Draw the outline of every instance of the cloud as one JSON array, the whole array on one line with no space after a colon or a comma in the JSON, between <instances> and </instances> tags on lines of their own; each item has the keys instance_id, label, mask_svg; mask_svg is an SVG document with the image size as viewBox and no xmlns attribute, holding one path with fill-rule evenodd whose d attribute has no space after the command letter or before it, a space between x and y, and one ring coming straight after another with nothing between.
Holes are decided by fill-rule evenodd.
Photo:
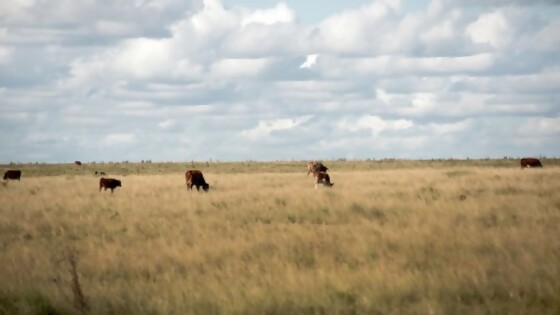
<instances>
[{"instance_id":1,"label":"cloud","mask_svg":"<svg viewBox=\"0 0 560 315\"><path fill-rule=\"evenodd\" d=\"M289 23L295 21L295 13L284 3L280 1L274 8L266 10L257 10L242 19L241 23L241 27L243 28L251 24L255 24L272 25L278 23Z\"/></svg>"},{"instance_id":2,"label":"cloud","mask_svg":"<svg viewBox=\"0 0 560 315\"><path fill-rule=\"evenodd\" d=\"M134 143L137 140L135 135L130 133L115 133L113 134L109 134L105 136L102 140L101 144L106 147L113 147L126 145Z\"/></svg>"},{"instance_id":3,"label":"cloud","mask_svg":"<svg viewBox=\"0 0 560 315\"><path fill-rule=\"evenodd\" d=\"M289 130L294 128L308 121L312 117L306 116L302 117L290 118L267 120L260 120L257 125L257 126L251 129L242 131L241 134L243 137L249 140L259 140L269 136L276 131Z\"/></svg>"},{"instance_id":4,"label":"cloud","mask_svg":"<svg viewBox=\"0 0 560 315\"><path fill-rule=\"evenodd\" d=\"M317 62L319 55L317 54L309 54L311 55L307 55L305 62L300 65L300 69L308 69L314 67Z\"/></svg>"},{"instance_id":5,"label":"cloud","mask_svg":"<svg viewBox=\"0 0 560 315\"><path fill-rule=\"evenodd\" d=\"M531 118L525 121L520 127L518 133L522 135L526 135L535 136L542 135L555 136L560 134L560 117L553 118Z\"/></svg>"},{"instance_id":6,"label":"cloud","mask_svg":"<svg viewBox=\"0 0 560 315\"><path fill-rule=\"evenodd\" d=\"M465 120L453 123L448 123L440 124L430 123L429 126L435 133L439 135L443 135L454 134L463 132L472 127L472 121L471 119L467 119Z\"/></svg>"},{"instance_id":7,"label":"cloud","mask_svg":"<svg viewBox=\"0 0 560 315\"><path fill-rule=\"evenodd\" d=\"M8 48L4 47L0 47L0 64L5 64L9 62L11 58L11 50Z\"/></svg>"},{"instance_id":8,"label":"cloud","mask_svg":"<svg viewBox=\"0 0 560 315\"><path fill-rule=\"evenodd\" d=\"M347 7L314 23L301 23L303 13L284 2L258 9L245 6L226 7L218 0L164 0L120 1L102 4L90 1L48 0L44 1L4 1L0 5L0 142L10 148L0 153L0 161L38 158L56 163L80 152L99 160L145 159L164 160L208 158L225 159L337 158L342 154L354 157L511 156L530 150L539 154L560 155L553 139L558 137L560 66L560 18L556 1L491 1L433 0L413 12L397 0L373 0L362 6Z\"/></svg>"},{"instance_id":9,"label":"cloud","mask_svg":"<svg viewBox=\"0 0 560 315\"><path fill-rule=\"evenodd\" d=\"M257 59L222 59L212 64L211 69L212 74L216 77L219 78L227 77L232 78L244 78L257 77L265 71L271 65L273 61L267 58L259 58Z\"/></svg>"},{"instance_id":10,"label":"cloud","mask_svg":"<svg viewBox=\"0 0 560 315\"><path fill-rule=\"evenodd\" d=\"M506 45L510 41L513 34L511 32L511 27L502 12L493 12L491 13L482 15L478 20L469 25L466 29L466 33L474 43L485 44L489 44L494 47L498 47Z\"/></svg>"},{"instance_id":11,"label":"cloud","mask_svg":"<svg viewBox=\"0 0 560 315\"><path fill-rule=\"evenodd\" d=\"M163 121L162 121L157 124L159 128L163 129L167 129L171 128L176 125L176 121L172 119L167 119Z\"/></svg>"},{"instance_id":12,"label":"cloud","mask_svg":"<svg viewBox=\"0 0 560 315\"><path fill-rule=\"evenodd\" d=\"M340 123L339 127L350 131L357 131L363 129L367 129L371 130L372 134L378 136L382 131L389 130L402 130L410 128L415 124L410 120L401 119L393 120L385 120L378 116L367 115L369 116L364 116L354 121L348 121L344 120Z\"/></svg>"}]
</instances>

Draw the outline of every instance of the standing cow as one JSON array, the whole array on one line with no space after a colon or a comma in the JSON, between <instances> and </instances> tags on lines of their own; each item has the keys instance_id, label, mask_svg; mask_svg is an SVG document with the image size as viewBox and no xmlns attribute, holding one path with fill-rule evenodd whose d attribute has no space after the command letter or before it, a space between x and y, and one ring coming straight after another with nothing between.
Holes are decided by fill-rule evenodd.
<instances>
[{"instance_id":1,"label":"standing cow","mask_svg":"<svg viewBox=\"0 0 560 315\"><path fill-rule=\"evenodd\" d=\"M315 184L315 189L317 189L318 185L321 184L327 187L331 187L335 184L330 181L330 177L328 173L324 172L315 172L314 175L316 179Z\"/></svg>"},{"instance_id":2,"label":"standing cow","mask_svg":"<svg viewBox=\"0 0 560 315\"><path fill-rule=\"evenodd\" d=\"M103 187L105 191L109 188L111 191L112 194L114 192L112 191L118 187L122 187L121 181L116 179L110 178L105 178L101 177L99 183L99 190L100 192Z\"/></svg>"},{"instance_id":3,"label":"standing cow","mask_svg":"<svg viewBox=\"0 0 560 315\"><path fill-rule=\"evenodd\" d=\"M520 165L522 169L525 168L534 167L538 167L542 168L543 166L538 158L522 158L520 161Z\"/></svg>"},{"instance_id":4,"label":"standing cow","mask_svg":"<svg viewBox=\"0 0 560 315\"><path fill-rule=\"evenodd\" d=\"M318 161L310 161L307 166L308 170L307 175L308 175L311 173L316 174L314 173L321 172L327 172L328 168Z\"/></svg>"},{"instance_id":5,"label":"standing cow","mask_svg":"<svg viewBox=\"0 0 560 315\"><path fill-rule=\"evenodd\" d=\"M191 190L193 186L196 186L197 191L200 191L200 186L206 193L209 189L209 184L207 184L201 171L197 170L188 170L185 174L186 184L188 189Z\"/></svg>"},{"instance_id":6,"label":"standing cow","mask_svg":"<svg viewBox=\"0 0 560 315\"><path fill-rule=\"evenodd\" d=\"M82 162L80 161L76 161L73 163L77 166L82 166Z\"/></svg>"},{"instance_id":7,"label":"standing cow","mask_svg":"<svg viewBox=\"0 0 560 315\"><path fill-rule=\"evenodd\" d=\"M4 173L3 180L20 180L22 172L20 171L22 170L8 170Z\"/></svg>"}]
</instances>

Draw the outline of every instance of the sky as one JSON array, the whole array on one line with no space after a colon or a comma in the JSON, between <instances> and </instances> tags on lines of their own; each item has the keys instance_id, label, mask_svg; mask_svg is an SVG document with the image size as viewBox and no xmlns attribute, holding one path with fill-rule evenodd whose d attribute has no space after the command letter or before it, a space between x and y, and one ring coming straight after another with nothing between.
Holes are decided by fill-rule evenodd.
<instances>
[{"instance_id":1,"label":"sky","mask_svg":"<svg viewBox=\"0 0 560 315\"><path fill-rule=\"evenodd\" d=\"M308 0L127 0L105 1L83 0L18 0L0 1L0 163L18 162L127 161L198 161L371 159L492 158L534 156L560 157L560 0L373 0L326 1Z\"/></svg>"}]
</instances>

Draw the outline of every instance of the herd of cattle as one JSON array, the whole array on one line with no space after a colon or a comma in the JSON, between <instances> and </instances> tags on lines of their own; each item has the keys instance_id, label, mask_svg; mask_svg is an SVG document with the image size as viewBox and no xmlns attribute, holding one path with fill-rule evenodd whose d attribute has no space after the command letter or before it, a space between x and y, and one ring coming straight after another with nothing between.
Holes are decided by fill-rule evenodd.
<instances>
[{"instance_id":1,"label":"herd of cattle","mask_svg":"<svg viewBox=\"0 0 560 315\"><path fill-rule=\"evenodd\" d=\"M318 185L323 185L326 187L331 187L335 184L331 182L329 174L327 173L328 169L325 165L318 161L310 161L307 166L307 175L313 174L314 178L315 188L317 189ZM206 193L209 190L210 186L206 181L201 171L197 170L188 170L185 174L185 179L188 190L192 190L194 185L199 192L201 187ZM122 187L121 181L117 179L101 177L99 181L99 191L110 189L112 194L117 187ZM542 168L543 166L539 159L535 158L522 158L520 161L521 168L533 168L538 167ZM21 170L7 170L4 174L3 180L20 180L22 174ZM105 175L105 173L95 171L95 175ZM75 161L75 165L80 166L82 165L80 161Z\"/></svg>"},{"instance_id":2,"label":"herd of cattle","mask_svg":"<svg viewBox=\"0 0 560 315\"><path fill-rule=\"evenodd\" d=\"M328 168L319 161L313 161L308 163L308 170L307 175L313 173L315 180L315 189L321 184L327 187L331 187L335 184L330 181L330 177L327 172ZM194 185L199 192L201 187L206 193L209 190L210 186L206 181L202 172L198 170L188 170L185 174L185 179L188 190L192 190ZM110 189L112 194L117 187L122 187L122 183L119 179L101 177L99 181L99 191ZM21 180L21 170L7 170L4 174L4 180ZM105 173L96 171L95 175L105 175ZM80 166L82 165L80 161L75 161L75 165Z\"/></svg>"}]
</instances>

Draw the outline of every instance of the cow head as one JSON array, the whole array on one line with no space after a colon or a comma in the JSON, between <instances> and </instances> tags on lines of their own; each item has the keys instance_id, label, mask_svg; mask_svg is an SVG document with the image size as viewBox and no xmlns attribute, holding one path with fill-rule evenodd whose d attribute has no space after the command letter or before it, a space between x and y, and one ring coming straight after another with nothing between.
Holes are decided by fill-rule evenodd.
<instances>
[{"instance_id":1,"label":"cow head","mask_svg":"<svg viewBox=\"0 0 560 315\"><path fill-rule=\"evenodd\" d=\"M121 182L120 180L116 180L116 186L121 187L122 187Z\"/></svg>"},{"instance_id":2,"label":"cow head","mask_svg":"<svg viewBox=\"0 0 560 315\"><path fill-rule=\"evenodd\" d=\"M307 167L308 169L307 175L308 175L313 172L314 176L316 172L325 172L329 169L328 168L318 161L313 161L309 162Z\"/></svg>"},{"instance_id":3,"label":"cow head","mask_svg":"<svg viewBox=\"0 0 560 315\"><path fill-rule=\"evenodd\" d=\"M208 192L210 186L208 185L210 184L204 183L202 186L203 190L206 192Z\"/></svg>"}]
</instances>

